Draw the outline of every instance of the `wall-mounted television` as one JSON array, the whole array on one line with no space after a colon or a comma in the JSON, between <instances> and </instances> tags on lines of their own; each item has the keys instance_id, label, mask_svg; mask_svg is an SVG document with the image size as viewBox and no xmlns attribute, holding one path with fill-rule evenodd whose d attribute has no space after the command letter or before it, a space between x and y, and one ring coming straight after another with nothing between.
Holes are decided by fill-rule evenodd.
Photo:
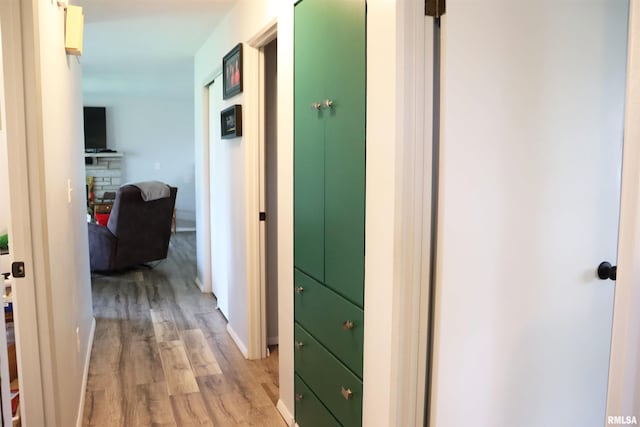
<instances>
[{"instance_id":1,"label":"wall-mounted television","mask_svg":"<svg viewBox=\"0 0 640 427\"><path fill-rule=\"evenodd\" d=\"M106 128L106 107L88 107L84 106L84 124L85 146L85 152L97 152L107 149Z\"/></svg>"}]
</instances>

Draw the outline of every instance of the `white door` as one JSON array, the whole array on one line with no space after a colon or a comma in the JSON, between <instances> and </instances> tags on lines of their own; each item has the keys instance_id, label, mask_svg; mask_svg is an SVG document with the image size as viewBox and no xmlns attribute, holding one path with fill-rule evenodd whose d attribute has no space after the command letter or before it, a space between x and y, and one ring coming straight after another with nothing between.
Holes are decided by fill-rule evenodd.
<instances>
[{"instance_id":1,"label":"white door","mask_svg":"<svg viewBox=\"0 0 640 427\"><path fill-rule=\"evenodd\" d=\"M211 249L212 289L217 299L218 309L228 318L229 313L228 309L229 305L228 295L229 247L225 244L231 241L230 230L230 202L231 194L230 189L232 185L229 178L229 163L222 161L225 157L220 154L227 149L221 138L220 115L222 108L222 77L218 77L209 87L209 136L210 146L209 150L210 156L209 162L210 168L210 187Z\"/></svg>"},{"instance_id":2,"label":"white door","mask_svg":"<svg viewBox=\"0 0 640 427\"><path fill-rule=\"evenodd\" d=\"M441 138L434 357L430 413L431 427L535 427L600 426L604 425L614 289L615 281L597 279L595 271L601 261L616 263L623 128L628 6L627 0L560 1L450 0L442 23Z\"/></svg>"}]
</instances>

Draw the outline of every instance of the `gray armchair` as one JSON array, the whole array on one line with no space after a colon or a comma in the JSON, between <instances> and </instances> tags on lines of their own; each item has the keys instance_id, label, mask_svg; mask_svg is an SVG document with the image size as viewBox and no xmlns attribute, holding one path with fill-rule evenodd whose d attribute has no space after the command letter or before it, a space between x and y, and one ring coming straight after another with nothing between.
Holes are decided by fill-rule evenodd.
<instances>
[{"instance_id":1,"label":"gray armchair","mask_svg":"<svg viewBox=\"0 0 640 427\"><path fill-rule=\"evenodd\" d=\"M125 185L117 191L113 207L106 227L95 224L88 224L89 230L90 271L111 271L166 258L171 234L172 219L177 191L176 187L169 187L169 196L144 202L141 189L134 185Z\"/></svg>"}]
</instances>

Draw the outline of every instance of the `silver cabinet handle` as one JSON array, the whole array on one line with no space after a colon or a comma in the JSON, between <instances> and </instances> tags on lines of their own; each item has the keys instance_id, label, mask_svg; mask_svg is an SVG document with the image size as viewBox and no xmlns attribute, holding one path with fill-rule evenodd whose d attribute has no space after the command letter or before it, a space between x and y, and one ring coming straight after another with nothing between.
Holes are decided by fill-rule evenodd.
<instances>
[{"instance_id":1,"label":"silver cabinet handle","mask_svg":"<svg viewBox=\"0 0 640 427\"><path fill-rule=\"evenodd\" d=\"M298 350L301 350L304 345L304 343L302 342L298 342L300 341L296 342L296 344L295 344Z\"/></svg>"},{"instance_id":2,"label":"silver cabinet handle","mask_svg":"<svg viewBox=\"0 0 640 427\"><path fill-rule=\"evenodd\" d=\"M315 110L320 110L322 108L322 104L317 102L313 102L311 105L311 108Z\"/></svg>"},{"instance_id":3,"label":"silver cabinet handle","mask_svg":"<svg viewBox=\"0 0 640 427\"><path fill-rule=\"evenodd\" d=\"M350 320L346 320L348 321L343 322L342 327L346 330L350 330L354 328L354 322Z\"/></svg>"},{"instance_id":4,"label":"silver cabinet handle","mask_svg":"<svg viewBox=\"0 0 640 427\"><path fill-rule=\"evenodd\" d=\"M329 99L327 99L323 101L324 108L325 107L331 109L334 105L334 101Z\"/></svg>"},{"instance_id":5,"label":"silver cabinet handle","mask_svg":"<svg viewBox=\"0 0 640 427\"><path fill-rule=\"evenodd\" d=\"M345 388L343 385L341 388L341 393L345 400L349 400L352 398L353 394L352 390L349 388L345 389Z\"/></svg>"},{"instance_id":6,"label":"silver cabinet handle","mask_svg":"<svg viewBox=\"0 0 640 427\"><path fill-rule=\"evenodd\" d=\"M304 290L304 288L300 286L299 286L295 288L295 292L299 294L302 294Z\"/></svg>"}]
</instances>

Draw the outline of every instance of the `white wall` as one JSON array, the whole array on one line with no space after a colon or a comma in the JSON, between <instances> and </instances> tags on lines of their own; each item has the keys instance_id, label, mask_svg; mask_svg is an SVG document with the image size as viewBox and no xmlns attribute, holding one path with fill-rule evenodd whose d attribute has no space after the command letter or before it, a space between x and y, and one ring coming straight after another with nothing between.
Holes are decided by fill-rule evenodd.
<instances>
[{"instance_id":1,"label":"white wall","mask_svg":"<svg viewBox=\"0 0 640 427\"><path fill-rule=\"evenodd\" d=\"M27 108L26 112L30 177L39 181L31 183L41 191L30 195L32 209L34 250L34 272L37 292L38 328L43 364L41 368L44 382L45 415L48 425L67 426L75 425L81 406L83 391L83 374L89 350L93 318L88 253L88 241L85 210L86 205L83 148L81 67L76 57L66 57L64 49L64 11L48 0L23 1L23 23L25 27L25 79ZM38 369L38 366L25 366L26 369ZM71 192L68 202L68 182Z\"/></svg>"},{"instance_id":2,"label":"white wall","mask_svg":"<svg viewBox=\"0 0 640 427\"><path fill-rule=\"evenodd\" d=\"M176 203L178 227L195 227L195 188L193 106L193 92L177 95L170 90L158 90L152 94L144 94L136 92L124 93L119 92L109 93L99 92L84 93L84 106L106 106L107 136L107 147L123 153L123 183L153 180L163 181L178 188ZM191 67L184 71L191 73Z\"/></svg>"},{"instance_id":3,"label":"white wall","mask_svg":"<svg viewBox=\"0 0 640 427\"><path fill-rule=\"evenodd\" d=\"M278 131L280 152L278 159L278 179L282 185L278 192L279 264L279 338L281 342L293 342L293 301L291 290L293 285L292 178L293 61L293 1L268 0L257 2L253 0L239 0L236 6L211 35L195 56L195 87L196 193L204 195L204 203L197 206L196 219L198 229L206 231L197 236L197 252L205 255L207 250L209 202L207 193L202 190L208 180L208 147L205 143L205 104L203 87L211 81L212 77L220 73L222 57L239 42L247 42L278 19ZM239 215L230 234L235 240L227 245L233 249L229 265L233 278L229 277L229 323L245 346L255 337L250 336L249 326L259 313L257 301L249 301L249 286L255 286L258 280L258 214L259 210L258 175L258 135L257 131L259 90L246 79L248 73L258 74L258 50L245 43L244 50L244 93L223 102L223 106L243 104L243 137L235 140L225 140L226 160L236 179L231 190L235 196L229 209ZM293 349L284 345L279 351L280 365L280 410L293 413ZM198 277L205 289L210 286L210 259L198 254ZM211 112L211 117L218 117L219 112ZM211 146L221 142L211 140Z\"/></svg>"}]
</instances>

